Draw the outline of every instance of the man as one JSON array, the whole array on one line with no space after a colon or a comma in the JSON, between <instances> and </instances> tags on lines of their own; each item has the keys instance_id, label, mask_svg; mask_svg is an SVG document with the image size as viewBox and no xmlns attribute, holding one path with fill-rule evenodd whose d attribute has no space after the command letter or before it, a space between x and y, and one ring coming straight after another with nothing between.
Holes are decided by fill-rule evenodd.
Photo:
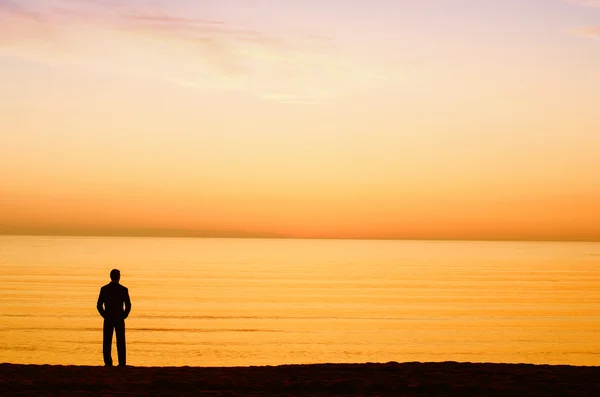
<instances>
[{"instance_id":1,"label":"man","mask_svg":"<svg viewBox=\"0 0 600 397\"><path fill-rule=\"evenodd\" d=\"M131 304L128 289L120 284L120 271L114 268L110 273L111 282L101 288L97 304L97 310L104 319L103 334L103 350L104 362L106 366L112 366L113 362L111 352L112 339L114 330L116 334L117 349L119 366L126 366L125 320L129 315L131 308Z\"/></svg>"}]
</instances>

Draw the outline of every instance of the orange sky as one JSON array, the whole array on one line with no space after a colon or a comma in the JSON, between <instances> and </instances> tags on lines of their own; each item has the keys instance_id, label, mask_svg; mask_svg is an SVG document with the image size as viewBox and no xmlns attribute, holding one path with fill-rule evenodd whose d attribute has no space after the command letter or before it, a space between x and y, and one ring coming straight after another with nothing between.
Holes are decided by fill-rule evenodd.
<instances>
[{"instance_id":1,"label":"orange sky","mask_svg":"<svg viewBox=\"0 0 600 397\"><path fill-rule=\"evenodd\" d=\"M593 1L523 1L488 2L456 0L452 9L439 2L358 1L351 7L345 2L287 1L275 6L259 2L247 8L232 0L202 6L192 1L153 1L151 6L134 1L81 3L70 0L0 1L0 234L175 234L351 238L510 239L600 240L600 34L600 5Z\"/></svg>"}]
</instances>

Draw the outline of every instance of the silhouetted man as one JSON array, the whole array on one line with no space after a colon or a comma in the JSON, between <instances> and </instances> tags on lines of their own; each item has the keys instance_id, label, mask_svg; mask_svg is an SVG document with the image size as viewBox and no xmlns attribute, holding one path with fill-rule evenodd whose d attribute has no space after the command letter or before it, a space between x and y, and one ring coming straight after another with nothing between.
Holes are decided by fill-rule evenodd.
<instances>
[{"instance_id":1,"label":"silhouetted man","mask_svg":"<svg viewBox=\"0 0 600 397\"><path fill-rule=\"evenodd\" d=\"M127 288L119 284L120 278L120 271L114 268L110 273L111 282L101 288L97 304L98 313L104 318L103 335L103 351L104 361L106 366L112 366L113 364L111 353L113 330L116 334L117 349L119 366L126 366L125 320L129 315L131 308L131 303Z\"/></svg>"}]
</instances>

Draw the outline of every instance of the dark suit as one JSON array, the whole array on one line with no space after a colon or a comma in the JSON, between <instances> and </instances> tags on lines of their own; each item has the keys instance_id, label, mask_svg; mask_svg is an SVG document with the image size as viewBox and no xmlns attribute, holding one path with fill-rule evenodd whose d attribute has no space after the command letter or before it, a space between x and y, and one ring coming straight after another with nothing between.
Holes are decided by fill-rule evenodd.
<instances>
[{"instance_id":1,"label":"dark suit","mask_svg":"<svg viewBox=\"0 0 600 397\"><path fill-rule=\"evenodd\" d=\"M103 337L103 353L105 365L110 366L113 364L111 353L112 338L114 329L116 334L118 357L119 365L123 366L126 365L125 320L129 315L131 308L131 304L128 289L114 281L101 288L97 304L98 313L104 318Z\"/></svg>"}]
</instances>

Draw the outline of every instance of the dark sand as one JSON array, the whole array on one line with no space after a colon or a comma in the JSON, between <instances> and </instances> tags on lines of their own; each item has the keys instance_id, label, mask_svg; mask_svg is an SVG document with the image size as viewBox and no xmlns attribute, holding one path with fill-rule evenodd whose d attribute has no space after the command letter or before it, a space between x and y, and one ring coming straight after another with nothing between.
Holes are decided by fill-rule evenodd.
<instances>
[{"instance_id":1,"label":"dark sand","mask_svg":"<svg viewBox=\"0 0 600 397\"><path fill-rule=\"evenodd\" d=\"M98 367L0 364L0 396L49 396L53 395L76 396L243 396L590 396L600 396L600 367L587 367L511 364L479 364L447 362L441 363L334 364L261 367L204 368L198 367Z\"/></svg>"}]
</instances>

